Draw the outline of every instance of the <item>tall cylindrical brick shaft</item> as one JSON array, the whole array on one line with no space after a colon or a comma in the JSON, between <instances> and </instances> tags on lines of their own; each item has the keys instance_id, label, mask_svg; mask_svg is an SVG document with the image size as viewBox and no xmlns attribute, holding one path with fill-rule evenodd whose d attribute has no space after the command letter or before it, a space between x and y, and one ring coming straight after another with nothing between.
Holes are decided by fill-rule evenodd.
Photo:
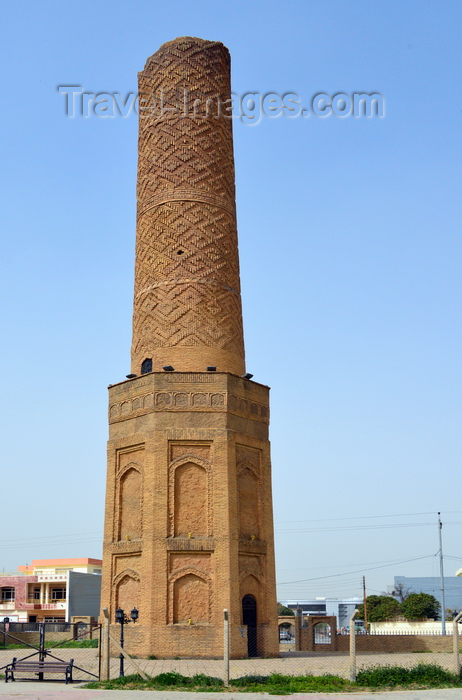
<instances>
[{"instance_id":1,"label":"tall cylindrical brick shaft","mask_svg":"<svg viewBox=\"0 0 462 700\"><path fill-rule=\"evenodd\" d=\"M140 101L136 255L132 355L132 373L137 375L162 369L167 364L182 372L205 372L207 366L216 366L216 370L241 375L245 372L235 201L235 183L231 116L226 110L230 104L230 59L228 50L222 44L187 36L164 44L147 62L139 77Z\"/></svg>"}]
</instances>

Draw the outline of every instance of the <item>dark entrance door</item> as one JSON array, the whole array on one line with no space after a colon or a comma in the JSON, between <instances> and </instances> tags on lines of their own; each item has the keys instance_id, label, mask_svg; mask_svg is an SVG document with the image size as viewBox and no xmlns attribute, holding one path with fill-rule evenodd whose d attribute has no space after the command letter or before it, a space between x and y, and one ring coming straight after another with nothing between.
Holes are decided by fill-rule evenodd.
<instances>
[{"instance_id":1,"label":"dark entrance door","mask_svg":"<svg viewBox=\"0 0 462 700\"><path fill-rule=\"evenodd\" d=\"M254 596L250 595L245 595L242 600L242 610L243 624L247 626L248 650L248 656L253 657L257 656L257 605Z\"/></svg>"}]
</instances>

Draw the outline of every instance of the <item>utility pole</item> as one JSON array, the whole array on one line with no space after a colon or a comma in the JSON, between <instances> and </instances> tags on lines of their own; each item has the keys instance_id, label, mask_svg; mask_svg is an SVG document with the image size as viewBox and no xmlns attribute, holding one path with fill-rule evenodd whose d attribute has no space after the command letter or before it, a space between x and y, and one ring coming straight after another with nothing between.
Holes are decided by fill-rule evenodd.
<instances>
[{"instance_id":1,"label":"utility pole","mask_svg":"<svg viewBox=\"0 0 462 700\"><path fill-rule=\"evenodd\" d=\"M362 578L363 580L363 597L364 617L364 622L366 634L367 634L367 602L366 597L367 599L366 592L366 583L364 574Z\"/></svg>"},{"instance_id":2,"label":"utility pole","mask_svg":"<svg viewBox=\"0 0 462 700\"><path fill-rule=\"evenodd\" d=\"M439 543L440 547L439 551L440 559L440 570L441 592L441 596L442 608L441 612L442 620L442 635L446 635L445 607L445 599L444 578L443 561L442 538L442 524L440 516L440 512L438 512L438 521Z\"/></svg>"}]
</instances>

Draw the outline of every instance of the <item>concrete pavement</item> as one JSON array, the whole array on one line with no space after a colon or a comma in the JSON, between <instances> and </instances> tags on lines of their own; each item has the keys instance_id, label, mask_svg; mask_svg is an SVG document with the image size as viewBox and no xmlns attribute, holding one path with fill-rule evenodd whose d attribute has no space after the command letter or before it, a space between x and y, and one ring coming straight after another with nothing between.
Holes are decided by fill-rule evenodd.
<instances>
[{"instance_id":1,"label":"concrete pavement","mask_svg":"<svg viewBox=\"0 0 462 700\"><path fill-rule=\"evenodd\" d=\"M288 696L269 695L265 693L205 692L200 693L168 691L101 690L84 689L84 684L72 684L66 685L61 682L38 682L18 681L7 684L0 680L0 700L93 700L103 700L107 699L116 700L146 700L147 692L150 700L269 700L275 698L297 700L378 700L445 700L462 700L462 689L444 689L416 691L332 693L298 693Z\"/></svg>"}]
</instances>

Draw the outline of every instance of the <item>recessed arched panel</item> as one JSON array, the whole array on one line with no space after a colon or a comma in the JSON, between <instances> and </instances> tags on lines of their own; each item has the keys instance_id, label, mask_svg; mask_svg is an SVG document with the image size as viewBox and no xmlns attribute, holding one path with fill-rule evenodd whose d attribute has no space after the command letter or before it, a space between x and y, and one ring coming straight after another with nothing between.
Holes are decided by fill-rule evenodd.
<instances>
[{"instance_id":1,"label":"recessed arched panel","mask_svg":"<svg viewBox=\"0 0 462 700\"><path fill-rule=\"evenodd\" d=\"M174 536L207 536L208 532L207 520L208 515L207 473L204 468L192 462L188 462L175 469L174 484Z\"/></svg>"},{"instance_id":2,"label":"recessed arched panel","mask_svg":"<svg viewBox=\"0 0 462 700\"><path fill-rule=\"evenodd\" d=\"M120 486L119 491L120 497L119 540L128 540L142 538L142 477L139 471L133 468L129 468L120 479Z\"/></svg>"},{"instance_id":3,"label":"recessed arched panel","mask_svg":"<svg viewBox=\"0 0 462 700\"><path fill-rule=\"evenodd\" d=\"M139 589L140 585L138 580L127 574L121 578L119 582L116 585L116 606L121 608L128 614L135 607L139 609L140 603Z\"/></svg>"},{"instance_id":4,"label":"recessed arched panel","mask_svg":"<svg viewBox=\"0 0 462 700\"><path fill-rule=\"evenodd\" d=\"M187 623L189 620L193 624L209 622L209 587L207 581L193 574L189 573L175 580L173 588L173 623Z\"/></svg>"},{"instance_id":5,"label":"recessed arched panel","mask_svg":"<svg viewBox=\"0 0 462 700\"><path fill-rule=\"evenodd\" d=\"M259 486L257 477L251 470L246 468L239 473L238 478L239 519L239 535L246 538L259 537Z\"/></svg>"}]
</instances>

